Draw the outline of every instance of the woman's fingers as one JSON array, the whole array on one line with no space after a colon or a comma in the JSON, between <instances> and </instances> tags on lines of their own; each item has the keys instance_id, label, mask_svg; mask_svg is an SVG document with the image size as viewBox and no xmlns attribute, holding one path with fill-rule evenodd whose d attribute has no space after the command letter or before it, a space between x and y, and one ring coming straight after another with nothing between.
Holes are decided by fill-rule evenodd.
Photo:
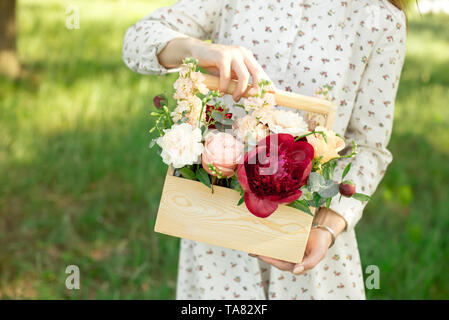
<instances>
[{"instance_id":1,"label":"woman's fingers","mask_svg":"<svg viewBox=\"0 0 449 320\"><path fill-rule=\"evenodd\" d=\"M262 68L252 54L250 52L246 54L244 61L252 77L252 86L254 87L258 87L258 84L260 79L260 75L262 71Z\"/></svg>"},{"instance_id":2,"label":"woman's fingers","mask_svg":"<svg viewBox=\"0 0 449 320\"><path fill-rule=\"evenodd\" d=\"M224 94L227 92L231 79L231 61L228 57L224 56L221 61L220 61L218 66L220 71L220 88L219 88L221 93Z\"/></svg>"},{"instance_id":3,"label":"woman's fingers","mask_svg":"<svg viewBox=\"0 0 449 320\"><path fill-rule=\"evenodd\" d=\"M268 257L262 256L258 256L259 259L267 263L272 265L281 270L286 271L292 271L292 270L295 265L294 263L289 262L276 259Z\"/></svg>"},{"instance_id":4,"label":"woman's fingers","mask_svg":"<svg viewBox=\"0 0 449 320\"><path fill-rule=\"evenodd\" d=\"M220 82L219 85L219 89L222 94L227 93L232 79L236 79L238 83L233 93L233 99L237 102L245 93L248 88L250 77L252 77L254 87L257 87L263 70L255 58L252 52L242 47L213 44L205 45L203 44L197 47L196 55L200 62L200 66L211 72L213 74L217 75L217 71L219 71Z\"/></svg>"},{"instance_id":5,"label":"woman's fingers","mask_svg":"<svg viewBox=\"0 0 449 320\"><path fill-rule=\"evenodd\" d=\"M293 269L293 273L297 275L302 274L313 268L324 258L327 248L324 248L324 250L319 247L316 247L306 254L303 260L300 264L295 265Z\"/></svg>"},{"instance_id":6,"label":"woman's fingers","mask_svg":"<svg viewBox=\"0 0 449 320\"><path fill-rule=\"evenodd\" d=\"M238 84L236 88L233 93L233 98L237 103L246 91L248 87L250 76L250 74L242 58L235 58L237 59L233 59L231 66L238 78Z\"/></svg>"}]
</instances>

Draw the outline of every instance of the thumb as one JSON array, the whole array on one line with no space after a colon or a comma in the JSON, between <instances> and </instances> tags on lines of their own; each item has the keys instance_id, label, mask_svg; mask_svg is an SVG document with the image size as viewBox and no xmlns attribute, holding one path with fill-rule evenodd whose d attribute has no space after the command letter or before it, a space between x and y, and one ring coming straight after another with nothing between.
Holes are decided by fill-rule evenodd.
<instances>
[{"instance_id":1,"label":"thumb","mask_svg":"<svg viewBox=\"0 0 449 320\"><path fill-rule=\"evenodd\" d=\"M322 259L324 257L324 253L319 248L315 248L306 254L303 260L300 264L295 265L294 270L293 268L293 273L298 275L299 274L303 273L303 272L311 269L317 265Z\"/></svg>"}]
</instances>

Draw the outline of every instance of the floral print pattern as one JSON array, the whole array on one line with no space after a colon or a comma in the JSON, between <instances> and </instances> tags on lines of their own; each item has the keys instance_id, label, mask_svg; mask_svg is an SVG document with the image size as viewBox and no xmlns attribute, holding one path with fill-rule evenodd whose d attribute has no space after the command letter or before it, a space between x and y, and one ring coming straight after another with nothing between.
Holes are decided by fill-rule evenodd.
<instances>
[{"instance_id":1,"label":"floral print pattern","mask_svg":"<svg viewBox=\"0 0 449 320\"><path fill-rule=\"evenodd\" d=\"M223 44L242 46L250 49L276 87L308 95L318 95L330 88L326 97L338 106L334 131L357 143L360 148L347 178L353 180L361 193L373 194L393 157L387 148L391 133L394 113L394 103L406 50L406 32L405 15L386 0L304 0L180 0L176 5L158 10L128 29L123 46L123 59L130 69L143 74L164 74L175 70L168 70L159 64L157 56L169 41L175 38L190 36ZM181 240L177 293L177 299L365 299L362 273L354 228L362 214L365 205L354 199L343 198L332 202L331 207L347 221L347 228L338 238L323 260L312 270L301 276L279 270L243 253L185 239ZM335 174L339 176L348 161L341 160Z\"/></svg>"}]
</instances>

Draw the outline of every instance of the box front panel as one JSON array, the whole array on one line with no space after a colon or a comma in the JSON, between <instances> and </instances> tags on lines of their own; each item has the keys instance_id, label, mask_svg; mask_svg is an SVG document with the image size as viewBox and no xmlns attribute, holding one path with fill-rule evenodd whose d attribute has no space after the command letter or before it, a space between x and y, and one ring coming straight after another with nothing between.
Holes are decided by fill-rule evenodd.
<instances>
[{"instance_id":1,"label":"box front panel","mask_svg":"<svg viewBox=\"0 0 449 320\"><path fill-rule=\"evenodd\" d=\"M237 206L240 196L235 190L215 186L213 195L210 189L198 182L173 176L167 175L164 186L156 223L155 230L157 232L198 241L255 254L267 256L293 262L301 262L313 217L299 210L285 206L280 206L277 211L267 218L259 218L251 214L244 204Z\"/></svg>"}]
</instances>

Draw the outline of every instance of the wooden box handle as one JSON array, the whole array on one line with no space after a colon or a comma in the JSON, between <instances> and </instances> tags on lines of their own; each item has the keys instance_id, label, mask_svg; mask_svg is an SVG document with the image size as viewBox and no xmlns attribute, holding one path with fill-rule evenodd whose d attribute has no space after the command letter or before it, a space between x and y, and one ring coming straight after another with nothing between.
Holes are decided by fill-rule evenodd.
<instances>
[{"instance_id":1,"label":"wooden box handle","mask_svg":"<svg viewBox=\"0 0 449 320\"><path fill-rule=\"evenodd\" d=\"M274 94L275 100L277 105L283 106L299 110L326 115L326 128L332 129L335 117L337 107L332 103L326 100L314 97L311 97L295 93L280 90L276 90ZM219 78L209 74L203 74L205 78L205 85L211 90L219 90ZM237 86L237 81L232 79L226 94L232 94ZM248 97L248 87L243 96Z\"/></svg>"}]
</instances>

